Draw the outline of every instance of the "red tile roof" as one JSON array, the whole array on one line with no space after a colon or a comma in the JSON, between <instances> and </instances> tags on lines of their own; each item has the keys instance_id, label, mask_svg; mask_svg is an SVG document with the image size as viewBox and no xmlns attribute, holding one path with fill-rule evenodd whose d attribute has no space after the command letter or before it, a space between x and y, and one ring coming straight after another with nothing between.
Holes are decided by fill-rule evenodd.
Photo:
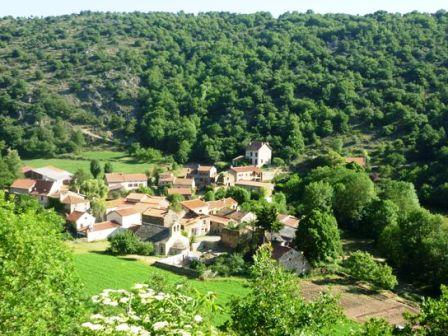
<instances>
[{"instance_id":1,"label":"red tile roof","mask_svg":"<svg viewBox=\"0 0 448 336\"><path fill-rule=\"evenodd\" d=\"M99 231L113 228L121 226L119 224L113 221L103 221L105 222L96 223L94 224L92 229L88 231Z\"/></svg>"},{"instance_id":2,"label":"red tile roof","mask_svg":"<svg viewBox=\"0 0 448 336\"><path fill-rule=\"evenodd\" d=\"M73 212L67 216L67 220L71 222L76 222L80 217L81 219L81 216L85 214L85 212L75 211Z\"/></svg>"},{"instance_id":3,"label":"red tile roof","mask_svg":"<svg viewBox=\"0 0 448 336\"><path fill-rule=\"evenodd\" d=\"M261 173L262 171L261 169L255 166L242 166L240 167L231 167L230 169L235 172L237 173L246 172L250 172Z\"/></svg>"},{"instance_id":4,"label":"red tile roof","mask_svg":"<svg viewBox=\"0 0 448 336\"><path fill-rule=\"evenodd\" d=\"M295 217L290 215L278 214L277 218L278 220L279 221L285 225L289 226L290 227L297 228L299 224L299 219Z\"/></svg>"},{"instance_id":5,"label":"red tile roof","mask_svg":"<svg viewBox=\"0 0 448 336\"><path fill-rule=\"evenodd\" d=\"M148 177L144 174L136 174L116 173L109 173L105 175L107 183L112 183L131 182L146 181Z\"/></svg>"},{"instance_id":6,"label":"red tile roof","mask_svg":"<svg viewBox=\"0 0 448 336\"><path fill-rule=\"evenodd\" d=\"M219 200L213 201L208 201L207 203L209 207L209 209L220 209L228 207L236 206L239 204L232 198L230 197Z\"/></svg>"},{"instance_id":7,"label":"red tile roof","mask_svg":"<svg viewBox=\"0 0 448 336\"><path fill-rule=\"evenodd\" d=\"M207 203L200 199L195 199L193 200L189 200L181 202L182 205L188 209L193 210L199 208L206 207L207 205Z\"/></svg>"},{"instance_id":8,"label":"red tile roof","mask_svg":"<svg viewBox=\"0 0 448 336\"><path fill-rule=\"evenodd\" d=\"M192 188L169 188L167 191L168 195L178 194L186 196L191 196L193 193L191 189Z\"/></svg>"},{"instance_id":9,"label":"red tile roof","mask_svg":"<svg viewBox=\"0 0 448 336\"><path fill-rule=\"evenodd\" d=\"M36 181L32 179L17 179L12 183L11 188L24 189L30 190L36 183Z\"/></svg>"},{"instance_id":10,"label":"red tile roof","mask_svg":"<svg viewBox=\"0 0 448 336\"><path fill-rule=\"evenodd\" d=\"M346 157L345 160L346 163L355 163L363 167L366 165L366 159L363 157Z\"/></svg>"}]
</instances>

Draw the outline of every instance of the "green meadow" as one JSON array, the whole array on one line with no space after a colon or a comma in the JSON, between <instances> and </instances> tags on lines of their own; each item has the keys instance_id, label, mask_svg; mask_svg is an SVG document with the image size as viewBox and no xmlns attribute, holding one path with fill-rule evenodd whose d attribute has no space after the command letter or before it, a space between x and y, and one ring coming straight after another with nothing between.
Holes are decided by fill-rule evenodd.
<instances>
[{"instance_id":1,"label":"green meadow","mask_svg":"<svg viewBox=\"0 0 448 336\"><path fill-rule=\"evenodd\" d=\"M52 165L61 169L63 169L73 173L80 168L84 169L85 171L89 171L90 167L90 160L97 159L103 166L107 161L113 164L114 172L137 173L142 173L151 168L151 164L138 162L134 159L130 157L124 152L105 150L107 151L91 151L83 152L77 159L67 158L29 159L22 160L25 165L31 166L36 168L48 165Z\"/></svg>"}]
</instances>

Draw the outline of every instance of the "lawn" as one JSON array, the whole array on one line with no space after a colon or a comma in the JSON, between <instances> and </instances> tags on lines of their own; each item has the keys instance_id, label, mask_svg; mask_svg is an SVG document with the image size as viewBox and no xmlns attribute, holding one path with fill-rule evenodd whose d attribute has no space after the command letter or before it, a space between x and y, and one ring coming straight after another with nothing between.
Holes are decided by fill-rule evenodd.
<instances>
[{"instance_id":1,"label":"lawn","mask_svg":"<svg viewBox=\"0 0 448 336\"><path fill-rule=\"evenodd\" d=\"M74 253L74 259L76 271L84 284L86 293L90 296L98 293L107 288L118 289L129 289L136 283L141 283L149 280L155 277L161 278L168 284L173 284L185 282L194 289L204 294L210 291L216 293L216 301L219 305L224 306L234 297L244 296L248 291L245 285L247 280L239 278L219 278L203 281L192 279L166 271L150 265L132 256L126 257L117 257L103 253L107 246L107 242L83 243L69 242L68 244ZM217 315L214 318L216 324L221 324L229 317L224 311L223 314Z\"/></svg>"},{"instance_id":2,"label":"lawn","mask_svg":"<svg viewBox=\"0 0 448 336\"><path fill-rule=\"evenodd\" d=\"M52 165L73 173L80 168L84 169L85 171L89 171L90 167L90 160L95 159L99 160L103 164L107 162L111 162L115 172L136 173L143 173L151 167L151 164L137 162L132 158L128 156L125 152L111 151L88 151L82 153L79 159L60 158L38 159L23 160L24 164L37 168L48 165Z\"/></svg>"},{"instance_id":3,"label":"lawn","mask_svg":"<svg viewBox=\"0 0 448 336\"><path fill-rule=\"evenodd\" d=\"M192 279L163 270L147 264L144 260L136 260L134 256L122 257L116 257L103 253L109 244L105 242L84 243L75 241L75 242L67 242L74 254L75 267L78 274L85 286L86 293L89 295L97 294L106 288L119 289L129 289L136 283L140 283L148 280L154 277L162 277L167 284L172 284L184 282L201 293L206 293L210 291L216 293L218 305L224 306L229 303L232 297L242 297L248 293L245 279L237 278L220 278L203 281ZM326 334L337 336L349 335L353 329L359 328L359 324L351 320L347 320L334 325L328 332L326 329ZM214 320L218 326L228 319L228 313L224 311L220 314L214 314Z\"/></svg>"}]
</instances>

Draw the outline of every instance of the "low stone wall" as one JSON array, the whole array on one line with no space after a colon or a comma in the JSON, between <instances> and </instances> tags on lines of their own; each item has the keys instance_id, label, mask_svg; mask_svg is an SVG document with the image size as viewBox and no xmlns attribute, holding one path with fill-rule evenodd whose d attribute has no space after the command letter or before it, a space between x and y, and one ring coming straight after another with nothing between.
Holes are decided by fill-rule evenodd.
<instances>
[{"instance_id":1,"label":"low stone wall","mask_svg":"<svg viewBox=\"0 0 448 336\"><path fill-rule=\"evenodd\" d=\"M167 264L159 261L157 261L152 265L160 268L177 274L195 278L199 277L200 274L196 271L189 268Z\"/></svg>"},{"instance_id":2,"label":"low stone wall","mask_svg":"<svg viewBox=\"0 0 448 336\"><path fill-rule=\"evenodd\" d=\"M197 257L191 254L187 253L183 253L176 255L172 256L156 261L153 265L162 269L164 269L180 275L184 275L190 277L198 277L200 274L196 271L189 268L183 266L186 260L192 259Z\"/></svg>"}]
</instances>

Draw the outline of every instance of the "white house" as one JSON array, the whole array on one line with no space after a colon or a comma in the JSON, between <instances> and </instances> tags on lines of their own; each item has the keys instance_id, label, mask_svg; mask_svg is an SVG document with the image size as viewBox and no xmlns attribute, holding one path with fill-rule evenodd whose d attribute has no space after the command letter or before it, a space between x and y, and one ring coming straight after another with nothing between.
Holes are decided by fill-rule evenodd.
<instances>
[{"instance_id":1,"label":"white house","mask_svg":"<svg viewBox=\"0 0 448 336\"><path fill-rule=\"evenodd\" d=\"M209 206L207 203L200 199L194 199L192 200L188 200L181 202L181 204L186 210L191 211L196 214L199 215L208 215L209 211Z\"/></svg>"},{"instance_id":2,"label":"white house","mask_svg":"<svg viewBox=\"0 0 448 336\"><path fill-rule=\"evenodd\" d=\"M132 190L138 189L140 186L147 187L147 176L144 174L137 174L115 173L109 173L105 175L106 182L110 190L115 190L122 189L127 191Z\"/></svg>"},{"instance_id":3,"label":"white house","mask_svg":"<svg viewBox=\"0 0 448 336\"><path fill-rule=\"evenodd\" d=\"M93 226L95 223L95 217L90 214L87 212L74 211L67 216L67 221L72 224L74 229L76 229L76 231L80 231L83 229Z\"/></svg>"},{"instance_id":4,"label":"white house","mask_svg":"<svg viewBox=\"0 0 448 336\"><path fill-rule=\"evenodd\" d=\"M268 142L252 141L246 149L245 157L251 161L252 165L259 167L271 164L272 154L272 149Z\"/></svg>"},{"instance_id":5,"label":"white house","mask_svg":"<svg viewBox=\"0 0 448 336\"><path fill-rule=\"evenodd\" d=\"M138 225L142 225L142 209L138 207L131 207L129 208L125 208L112 211L107 214L106 217L108 221L113 221L120 224L123 228L127 228Z\"/></svg>"},{"instance_id":6,"label":"white house","mask_svg":"<svg viewBox=\"0 0 448 336\"><path fill-rule=\"evenodd\" d=\"M90 210L90 201L82 196L74 192L69 191L65 191L60 193L59 198L60 202L64 205L66 212L71 213L75 211L82 212L86 212L89 208Z\"/></svg>"},{"instance_id":7,"label":"white house","mask_svg":"<svg viewBox=\"0 0 448 336\"><path fill-rule=\"evenodd\" d=\"M87 241L90 242L94 241L105 240L110 236L120 231L120 224L117 223L112 221L104 221L106 222L97 223L92 225L87 228L85 228L84 232L86 233Z\"/></svg>"}]
</instances>

